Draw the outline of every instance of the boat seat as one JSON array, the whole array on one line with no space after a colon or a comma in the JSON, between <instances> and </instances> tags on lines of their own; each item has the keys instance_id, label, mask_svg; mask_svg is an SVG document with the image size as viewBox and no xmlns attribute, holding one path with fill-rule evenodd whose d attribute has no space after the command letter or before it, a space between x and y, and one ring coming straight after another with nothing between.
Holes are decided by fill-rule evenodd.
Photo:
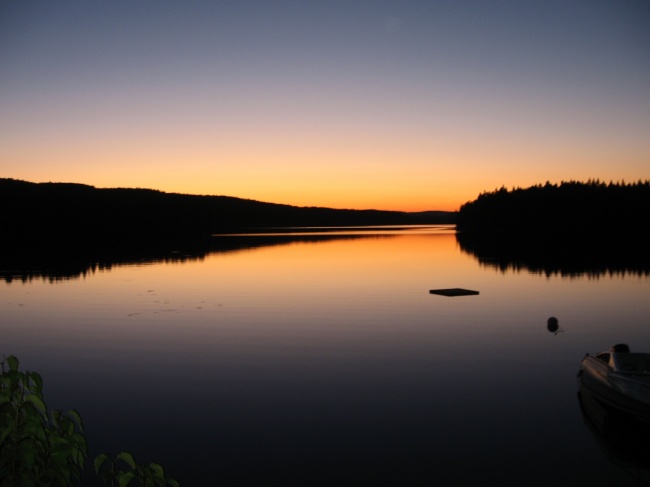
<instances>
[{"instance_id":1,"label":"boat seat","mask_svg":"<svg viewBox=\"0 0 650 487\"><path fill-rule=\"evenodd\" d=\"M616 370L634 373L644 373L647 369L646 358L644 354L630 353L621 353L623 354L614 353L613 357Z\"/></svg>"}]
</instances>

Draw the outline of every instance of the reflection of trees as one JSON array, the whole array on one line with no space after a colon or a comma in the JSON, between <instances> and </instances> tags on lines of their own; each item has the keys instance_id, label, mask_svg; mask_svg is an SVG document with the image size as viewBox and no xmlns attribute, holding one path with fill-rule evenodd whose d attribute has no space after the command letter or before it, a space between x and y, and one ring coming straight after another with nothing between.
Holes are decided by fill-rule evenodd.
<instances>
[{"instance_id":1,"label":"reflection of trees","mask_svg":"<svg viewBox=\"0 0 650 487\"><path fill-rule=\"evenodd\" d=\"M116 265L203 258L209 252L230 251L249 246L272 245L287 241L257 238L254 244L234 239L216 245L209 235L219 232L245 232L255 228L432 224L454 222L455 212L408 212L297 207L222 196L183 195L143 189L101 189L86 185L66 183L36 183L0 178L0 205L5 211L0 212L0 277L5 280L42 278L51 279L65 279L77 277Z\"/></svg>"},{"instance_id":2,"label":"reflection of trees","mask_svg":"<svg viewBox=\"0 0 650 487\"><path fill-rule=\"evenodd\" d=\"M650 275L650 255L648 251L648 238L643 235L635 234L607 233L605 229L600 233L579 234L565 232L528 234L520 234L491 232L472 233L458 232L456 237L462 251L477 258L481 265L503 271L522 271L550 275L597 277L603 275Z\"/></svg>"},{"instance_id":3,"label":"reflection of trees","mask_svg":"<svg viewBox=\"0 0 650 487\"><path fill-rule=\"evenodd\" d=\"M8 283L15 281L27 282L36 279L47 280L51 282L81 278L99 272L108 271L117 266L140 265L159 263L177 263L203 260L208 254L244 251L262 247L309 242L319 242L327 240L377 237L370 235L312 235L292 236L288 235L268 236L235 236L164 241L150 239L132 240L122 245L93 246L89 248L69 242L59 245L39 246L37 241L18 247L0 246L0 278Z\"/></svg>"},{"instance_id":4,"label":"reflection of trees","mask_svg":"<svg viewBox=\"0 0 650 487\"><path fill-rule=\"evenodd\" d=\"M476 257L481 264L503 270L527 270L538 273L567 275L638 274L648 275L650 268L648 255L650 228L647 217L650 212L650 181L631 183L604 183L595 180L586 182L564 182L558 185L548 183L524 189L500 190L481 194L477 199L462 206L457 217L458 241L462 250Z\"/></svg>"},{"instance_id":5,"label":"reflection of trees","mask_svg":"<svg viewBox=\"0 0 650 487\"><path fill-rule=\"evenodd\" d=\"M65 245L50 245L38 248L31 243L21 248L3 248L0 254L0 278L9 283L17 280L25 282L37 279L56 281L74 279L109 270L116 266L127 265L142 265L158 262L182 262L194 260L201 260L206 256L205 244L197 244L176 246L152 242L147 245L143 242L130 242L130 248L112 246L86 247L66 242Z\"/></svg>"}]
</instances>

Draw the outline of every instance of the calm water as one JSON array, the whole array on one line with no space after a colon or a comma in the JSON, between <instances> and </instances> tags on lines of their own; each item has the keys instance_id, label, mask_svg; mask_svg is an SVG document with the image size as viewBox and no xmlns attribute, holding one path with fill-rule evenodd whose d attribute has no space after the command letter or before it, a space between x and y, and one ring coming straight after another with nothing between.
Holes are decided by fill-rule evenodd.
<instances>
[{"instance_id":1,"label":"calm water","mask_svg":"<svg viewBox=\"0 0 650 487\"><path fill-rule=\"evenodd\" d=\"M49 277L0 281L0 354L19 356L22 367L42 373L48 408L78 408L85 422L92 453L130 450L140 462L158 461L185 486L212 484L237 485L255 479L261 484L369 484L378 479L400 481L404 484L503 485L639 485L633 468L623 468L610 446L603 446L586 424L578 402L576 372L582 356L624 341L637 351L650 351L650 279L646 272L574 273L568 276L498 268L462 251L452 228L436 227L340 235L322 240L312 237L215 237L222 250L192 258L176 253L166 260L113 264L64 279ZM479 296L446 297L429 294L430 289L457 287L478 290ZM546 329L549 316L558 317L562 332L555 334Z\"/></svg>"}]
</instances>

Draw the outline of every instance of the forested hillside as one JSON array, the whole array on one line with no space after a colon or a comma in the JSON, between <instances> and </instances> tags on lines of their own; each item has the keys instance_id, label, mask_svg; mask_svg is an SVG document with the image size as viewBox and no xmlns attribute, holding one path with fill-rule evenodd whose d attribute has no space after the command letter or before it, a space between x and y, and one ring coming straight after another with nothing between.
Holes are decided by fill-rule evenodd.
<instances>
[{"instance_id":1,"label":"forested hillside","mask_svg":"<svg viewBox=\"0 0 650 487\"><path fill-rule=\"evenodd\" d=\"M491 192L482 193L476 200L462 205L457 217L457 229L462 232L484 232L495 231L512 233L561 231L579 233L599 231L604 232L622 231L646 234L650 229L650 181L641 181L633 183L604 183L597 180L585 182L563 182L559 185L547 183L523 189L517 188L510 190L504 188Z\"/></svg>"},{"instance_id":2,"label":"forested hillside","mask_svg":"<svg viewBox=\"0 0 650 487\"><path fill-rule=\"evenodd\" d=\"M308 226L329 226L448 223L453 221L456 213L440 212L412 213L370 210L340 210L325 208L298 207L223 196L204 196L169 193L146 189L101 189L86 185L67 183L34 183L9 179L0 179L0 225L5 243L9 240L21 242L63 240L98 242L119 242L140 238L173 239L208 235L215 232L238 231L261 227Z\"/></svg>"}]
</instances>

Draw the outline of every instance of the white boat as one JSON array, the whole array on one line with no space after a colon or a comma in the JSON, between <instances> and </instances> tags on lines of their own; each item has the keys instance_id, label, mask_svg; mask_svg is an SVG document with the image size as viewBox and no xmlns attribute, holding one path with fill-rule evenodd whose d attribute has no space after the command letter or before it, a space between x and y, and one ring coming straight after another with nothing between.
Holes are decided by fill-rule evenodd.
<instances>
[{"instance_id":1,"label":"white boat","mask_svg":"<svg viewBox=\"0 0 650 487\"><path fill-rule=\"evenodd\" d=\"M598 399L622 412L634 415L638 419L650 422L650 353L632 353L627 345L623 344L614 345L609 351L599 353L593 356L588 354L582 360L578 374L581 385L587 388Z\"/></svg>"}]
</instances>

